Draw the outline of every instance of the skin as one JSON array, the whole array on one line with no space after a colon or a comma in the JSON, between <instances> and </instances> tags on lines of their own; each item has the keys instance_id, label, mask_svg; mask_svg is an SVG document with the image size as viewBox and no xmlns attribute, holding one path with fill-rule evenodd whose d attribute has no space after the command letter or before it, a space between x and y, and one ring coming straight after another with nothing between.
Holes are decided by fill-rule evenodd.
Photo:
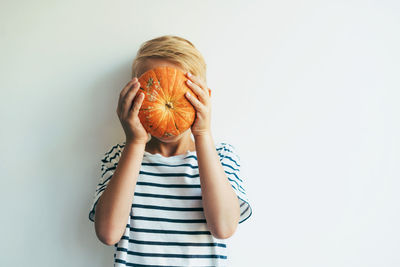
<instances>
[{"instance_id":1,"label":"skin","mask_svg":"<svg viewBox=\"0 0 400 267\"><path fill-rule=\"evenodd\" d=\"M122 89L117 106L117 113L126 136L126 143L113 177L109 182L98 202L95 214L95 230L100 241L107 245L113 245L119 241L123 234L131 210L131 206L144 152L157 153L167 157L186 153L187 150L196 151L199 169L203 208L208 227L212 235L219 239L225 239L231 237L236 230L240 215L240 211L238 199L226 176L215 147L210 125L211 117L211 103L209 93L209 89L204 81L198 77L191 75L179 66L175 64L162 59L148 59L138 67L138 77L149 69L162 66L169 66L181 69L188 76L187 84L196 95L198 99L193 96L185 95L196 111L196 118L190 129L180 135L163 138L152 137L148 143L148 135L138 117L139 110L144 98L144 93L137 94L140 85L136 76ZM190 138L193 133L194 141Z\"/></svg>"}]
</instances>

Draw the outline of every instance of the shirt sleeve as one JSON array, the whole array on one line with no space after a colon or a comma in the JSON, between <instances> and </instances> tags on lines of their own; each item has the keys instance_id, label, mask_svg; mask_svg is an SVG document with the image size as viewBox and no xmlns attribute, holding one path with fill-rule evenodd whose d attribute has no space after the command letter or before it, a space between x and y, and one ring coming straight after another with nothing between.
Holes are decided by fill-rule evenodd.
<instances>
[{"instance_id":1,"label":"shirt sleeve","mask_svg":"<svg viewBox=\"0 0 400 267\"><path fill-rule=\"evenodd\" d=\"M221 163L229 181L237 196L239 201L240 209L240 216L239 223L242 223L250 217L252 213L252 209L248 198L246 193L245 186L245 178L240 174L241 167L240 158L236 151L235 147L230 144L226 143L221 143L220 147L217 150L219 154Z\"/></svg>"},{"instance_id":2,"label":"shirt sleeve","mask_svg":"<svg viewBox=\"0 0 400 267\"><path fill-rule=\"evenodd\" d=\"M106 188L118 164L119 159L121 154L121 150L122 146L119 144L113 146L109 151L105 153L101 160L101 168L99 176L100 176L94 195L91 205L89 213L89 219L94 223L95 213L95 209L98 201L100 197Z\"/></svg>"}]
</instances>

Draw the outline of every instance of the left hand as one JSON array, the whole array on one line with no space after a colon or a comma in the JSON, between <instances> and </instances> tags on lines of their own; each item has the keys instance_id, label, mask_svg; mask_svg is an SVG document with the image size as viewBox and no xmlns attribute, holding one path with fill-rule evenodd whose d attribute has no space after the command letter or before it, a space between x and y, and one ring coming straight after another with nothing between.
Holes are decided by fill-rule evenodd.
<instances>
[{"instance_id":1,"label":"left hand","mask_svg":"<svg viewBox=\"0 0 400 267\"><path fill-rule=\"evenodd\" d=\"M189 91L185 95L186 97L196 110L196 117L194 122L191 128L192 133L194 137L210 133L211 111L211 100L210 102L211 91L203 80L198 77L193 75L188 72L186 75L189 79L185 82L191 90L195 93L198 99L192 95L188 95Z\"/></svg>"}]
</instances>

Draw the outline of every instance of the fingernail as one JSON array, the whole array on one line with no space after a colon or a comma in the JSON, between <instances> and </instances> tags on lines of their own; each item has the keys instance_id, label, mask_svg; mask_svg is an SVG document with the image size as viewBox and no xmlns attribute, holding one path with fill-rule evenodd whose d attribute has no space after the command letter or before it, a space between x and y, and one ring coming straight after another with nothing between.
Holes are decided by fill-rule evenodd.
<instances>
[{"instance_id":1,"label":"fingernail","mask_svg":"<svg viewBox=\"0 0 400 267\"><path fill-rule=\"evenodd\" d=\"M192 84L191 80L187 80L188 83L191 84Z\"/></svg>"},{"instance_id":2,"label":"fingernail","mask_svg":"<svg viewBox=\"0 0 400 267\"><path fill-rule=\"evenodd\" d=\"M187 73L188 77L191 77L193 75L189 72Z\"/></svg>"}]
</instances>

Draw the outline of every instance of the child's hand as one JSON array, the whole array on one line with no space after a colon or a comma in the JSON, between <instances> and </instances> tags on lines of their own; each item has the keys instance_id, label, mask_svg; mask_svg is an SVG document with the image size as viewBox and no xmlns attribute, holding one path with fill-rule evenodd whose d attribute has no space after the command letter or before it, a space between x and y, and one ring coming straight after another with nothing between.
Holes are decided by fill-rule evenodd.
<instances>
[{"instance_id":1,"label":"child's hand","mask_svg":"<svg viewBox=\"0 0 400 267\"><path fill-rule=\"evenodd\" d=\"M186 93L186 96L196 110L196 118L191 128L192 133L194 137L202 135L207 134L211 131L210 127L211 113L211 104L210 100L211 90L207 86L205 82L196 76L194 76L188 72L186 77L190 78L186 81L187 84L197 96L198 98L197 100L195 96L189 94L189 92Z\"/></svg>"},{"instance_id":2,"label":"child's hand","mask_svg":"<svg viewBox=\"0 0 400 267\"><path fill-rule=\"evenodd\" d=\"M142 124L138 116L139 110L142 104L144 97L144 93L140 93L136 96L137 93L140 87L137 77L134 77L122 90L120 94L117 110L117 113L125 133L126 137L126 143L142 143L146 144L148 139L148 134Z\"/></svg>"}]
</instances>

